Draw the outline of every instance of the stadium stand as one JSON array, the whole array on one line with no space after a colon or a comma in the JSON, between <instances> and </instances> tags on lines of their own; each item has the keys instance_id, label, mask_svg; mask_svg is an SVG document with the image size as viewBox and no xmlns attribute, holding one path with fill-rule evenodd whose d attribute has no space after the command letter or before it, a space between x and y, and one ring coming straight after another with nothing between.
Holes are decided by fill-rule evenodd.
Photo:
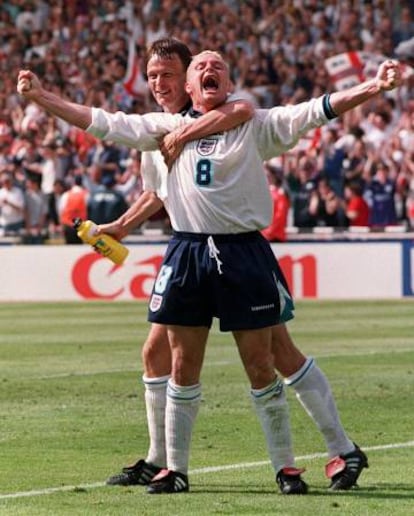
<instances>
[{"instance_id":1,"label":"stadium stand","mask_svg":"<svg viewBox=\"0 0 414 516\"><path fill-rule=\"evenodd\" d=\"M308 181L315 192L320 179L327 180L341 202L339 206L346 213L345 190L350 183L358 183L371 213L367 228L354 228L347 217L338 217L338 228L326 227L326 218L318 217L304 229L294 224L292 208L288 220L287 239L295 239L312 234L325 238L342 232L347 235L372 234L414 231L414 73L414 2L369 1L267 0L205 2L157 0L86 0L82 1L4 0L0 7L0 173L12 175L14 185L26 192L27 181L39 181L48 211L45 224L39 233L54 241L65 241L50 208L59 206L59 196L53 191L56 180L69 189L79 175L83 177L83 184L91 193L108 173L113 176L118 189L130 204L141 192L139 153L123 148L109 147L49 116L37 107L24 101L16 92L16 79L19 68L28 68L39 74L46 86L75 101L114 110L139 113L159 109L150 97L145 80L143 55L146 45L159 37L171 36L184 40L195 54L205 48L221 51L231 63L235 91L260 107L299 102L339 87L346 81L358 80L369 75L370 66L382 56L397 58L405 65L405 82L399 90L383 95L308 135L289 153L268 163L283 179L283 184L293 207L300 194L300 162L313 163ZM21 237L25 243L28 229L9 231L1 215L4 193L0 184L0 234L4 237ZM333 73L329 64L334 56L341 65L341 75ZM168 227L161 216L160 231ZM149 230L158 228L156 216Z\"/></svg>"}]
</instances>

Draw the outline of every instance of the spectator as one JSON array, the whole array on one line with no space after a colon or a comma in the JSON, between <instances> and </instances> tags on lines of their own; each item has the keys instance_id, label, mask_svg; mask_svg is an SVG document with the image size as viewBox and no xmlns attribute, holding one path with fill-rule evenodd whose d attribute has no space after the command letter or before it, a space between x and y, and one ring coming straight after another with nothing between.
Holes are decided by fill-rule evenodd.
<instances>
[{"instance_id":1,"label":"spectator","mask_svg":"<svg viewBox=\"0 0 414 516\"><path fill-rule=\"evenodd\" d=\"M48 195L52 193L54 179L65 179L73 168L90 165L86 159L97 140L59 121L52 129L44 112L31 103L24 103L15 91L14 78L20 68L30 68L41 73L53 90L76 102L102 107L111 111L118 109L131 113L155 110L157 105L148 100L146 83L143 79L142 51L158 32L174 36L188 43L192 52L196 53L203 48L214 48L225 52L230 62L236 90L252 96L261 107L291 103L334 87L329 81L324 65L325 59L339 53L356 50L402 56L412 65L413 11L411 3L354 1L350 2L211 2L198 5L187 0L174 4L170 2L131 2L124 0L105 2L28 2L23 1L1 2L0 67L2 74L2 89L0 93L0 164L7 164L15 158L20 161L24 152L28 133L33 145L23 165L35 166L39 165L38 148L44 156L43 142L63 140L71 145L57 146L54 176L48 183ZM318 161L318 170L327 174L336 193L343 196L340 186L331 175L332 170L337 173L338 148L348 153L351 131L365 129L365 148L360 162L367 161L367 153L376 148L383 160L387 161L393 135L400 133L402 152L409 153L412 148L414 118L413 97L414 77L406 80L398 95L387 94L372 101L364 108L350 111L331 127L337 132L338 142L347 141L347 146L334 145L335 152L316 146L310 157ZM115 146L114 152L120 154L116 159L96 160L97 175L102 174L101 163L110 174L110 166L117 173L123 170L118 167L125 157L122 147ZM140 93L125 87L127 75L131 70L127 65L129 57L133 63L134 51L137 58L137 75L140 79ZM300 142L290 154L300 157L303 149ZM344 161L343 173L353 172L354 166L346 167L347 155ZM6 133L7 143L3 143L2 131ZM283 165L284 176L290 171ZM308 220L303 227L313 227ZM405 54L399 53L403 45Z\"/></svg>"},{"instance_id":2,"label":"spectator","mask_svg":"<svg viewBox=\"0 0 414 516\"><path fill-rule=\"evenodd\" d=\"M414 107L411 112L404 113L401 119L400 126L397 134L401 142L401 146L403 151L408 154L414 147Z\"/></svg>"},{"instance_id":3,"label":"spectator","mask_svg":"<svg viewBox=\"0 0 414 516\"><path fill-rule=\"evenodd\" d=\"M45 235L46 224L47 204L45 194L41 191L39 179L29 178L26 180L25 201L25 237L24 242L30 244L39 244L43 242Z\"/></svg>"},{"instance_id":4,"label":"spectator","mask_svg":"<svg viewBox=\"0 0 414 516\"><path fill-rule=\"evenodd\" d=\"M10 154L10 147L12 140L12 136L10 128L6 122L0 122L0 167L6 165L9 161L8 157Z\"/></svg>"},{"instance_id":5,"label":"spectator","mask_svg":"<svg viewBox=\"0 0 414 516\"><path fill-rule=\"evenodd\" d=\"M323 177L318 180L317 188L312 193L309 204L309 213L314 219L317 226L340 227L345 225L343 213L341 206L340 198L336 194L332 188L327 178Z\"/></svg>"},{"instance_id":6,"label":"spectator","mask_svg":"<svg viewBox=\"0 0 414 516\"><path fill-rule=\"evenodd\" d=\"M24 210L25 204L23 191L18 187L13 185L13 179L10 173L2 172L0 178L0 228L4 234L15 234L24 228Z\"/></svg>"},{"instance_id":7,"label":"spectator","mask_svg":"<svg viewBox=\"0 0 414 516\"><path fill-rule=\"evenodd\" d=\"M143 190L143 186L141 174L141 153L135 149L130 149L128 157L124 162L124 172L118 182L117 189L123 194L129 205L131 205L141 194Z\"/></svg>"},{"instance_id":8,"label":"spectator","mask_svg":"<svg viewBox=\"0 0 414 516\"><path fill-rule=\"evenodd\" d=\"M63 193L59 205L59 209L60 221L62 228L64 239L66 244L78 244L82 243L78 236L76 231L73 227L73 221L75 218L79 218L83 220L87 220L87 207L88 191L83 186L83 179L82 175L78 174L74 178L74 183L69 190Z\"/></svg>"},{"instance_id":9,"label":"spectator","mask_svg":"<svg viewBox=\"0 0 414 516\"><path fill-rule=\"evenodd\" d=\"M343 164L346 154L343 148L338 145L338 132L334 127L329 127L324 131L322 131L322 141L319 154L320 160L319 168L324 176L328 179L331 187L338 196L343 196L344 179L342 174L343 168Z\"/></svg>"},{"instance_id":10,"label":"spectator","mask_svg":"<svg viewBox=\"0 0 414 516\"><path fill-rule=\"evenodd\" d=\"M409 226L413 231L414 229L414 191L411 191L407 198L406 203L406 209Z\"/></svg>"},{"instance_id":11,"label":"spectator","mask_svg":"<svg viewBox=\"0 0 414 516\"><path fill-rule=\"evenodd\" d=\"M265 170L268 181L273 204L273 215L271 223L266 229L262 230L262 234L268 241L277 242L282 242L286 241L286 230L290 201L288 196L283 187L283 171L276 169L265 162Z\"/></svg>"},{"instance_id":12,"label":"spectator","mask_svg":"<svg viewBox=\"0 0 414 516\"><path fill-rule=\"evenodd\" d=\"M97 143L95 138L91 135L82 131L78 128L73 127L69 129L68 135L68 139L73 148L76 155L80 163L87 164L88 155L91 153L94 146Z\"/></svg>"},{"instance_id":13,"label":"spectator","mask_svg":"<svg viewBox=\"0 0 414 516\"><path fill-rule=\"evenodd\" d=\"M302 228L313 228L316 224L316 219L314 215L310 213L309 207L312 194L316 186L316 166L314 162L305 155L298 160L297 172L296 170L292 175L291 182L291 192L293 200L293 225Z\"/></svg>"},{"instance_id":14,"label":"spectator","mask_svg":"<svg viewBox=\"0 0 414 516\"><path fill-rule=\"evenodd\" d=\"M103 224L108 223L118 218L129 208L123 195L114 188L116 183L115 178L107 175L102 178L102 183L90 196L88 200L87 207L88 219L92 220L97 224Z\"/></svg>"},{"instance_id":15,"label":"spectator","mask_svg":"<svg viewBox=\"0 0 414 516\"><path fill-rule=\"evenodd\" d=\"M396 183L390 176L390 171L388 165L380 161L376 165L376 171L374 176L371 181L367 185L364 193L364 197L370 208L370 226L374 228L383 228L388 225L393 225L397 223L397 219L394 199L396 190Z\"/></svg>"},{"instance_id":16,"label":"spectator","mask_svg":"<svg viewBox=\"0 0 414 516\"><path fill-rule=\"evenodd\" d=\"M399 19L395 21L395 28L392 34L393 40L394 45L397 46L400 42L408 40L414 37L414 23L409 6L403 6L400 11L400 15Z\"/></svg>"},{"instance_id":17,"label":"spectator","mask_svg":"<svg viewBox=\"0 0 414 516\"><path fill-rule=\"evenodd\" d=\"M14 144L10 151L10 158L16 165L21 165L26 177L30 176L32 174L29 168L32 165L40 165L42 158L39 152L35 135L30 132L26 133L23 133L20 138L14 140ZM33 173L36 177L37 174Z\"/></svg>"},{"instance_id":18,"label":"spectator","mask_svg":"<svg viewBox=\"0 0 414 516\"><path fill-rule=\"evenodd\" d=\"M370 215L369 211L369 207L362 195L363 191L360 182L354 181L345 186L345 195L344 210L350 227L359 226L363 226L367 227L369 224Z\"/></svg>"},{"instance_id":19,"label":"spectator","mask_svg":"<svg viewBox=\"0 0 414 516\"><path fill-rule=\"evenodd\" d=\"M380 150L383 146L391 134L390 125L391 119L389 113L382 109L381 111L370 113L366 121L361 123L361 125L365 133L365 142L376 150Z\"/></svg>"},{"instance_id":20,"label":"spectator","mask_svg":"<svg viewBox=\"0 0 414 516\"><path fill-rule=\"evenodd\" d=\"M49 198L52 197L54 185L56 179L62 179L63 177L62 171L59 165L59 161L57 155L57 147L56 142L51 140L52 141L43 142L40 149L41 161L38 163L31 163L25 160L25 167L30 173L39 175L40 179L41 189L46 196L49 203Z\"/></svg>"},{"instance_id":21,"label":"spectator","mask_svg":"<svg viewBox=\"0 0 414 516\"><path fill-rule=\"evenodd\" d=\"M97 182L101 183L103 179L109 178L110 179L114 179L119 171L119 165L123 155L120 147L115 145L111 142L102 141L96 144L96 145L92 150L90 157L91 166L94 170L93 174Z\"/></svg>"},{"instance_id":22,"label":"spectator","mask_svg":"<svg viewBox=\"0 0 414 516\"><path fill-rule=\"evenodd\" d=\"M343 175L345 184L352 182L358 182L363 187L365 182L364 178L365 174L364 173L366 165L368 159L366 145L362 138L355 139L355 141L343 162Z\"/></svg>"},{"instance_id":23,"label":"spectator","mask_svg":"<svg viewBox=\"0 0 414 516\"><path fill-rule=\"evenodd\" d=\"M49 233L52 236L56 236L60 235L62 230L61 226L60 213L59 215L61 199L63 195L66 190L66 184L64 180L60 179L56 179L54 183L53 189L53 193L48 199L47 214L47 218Z\"/></svg>"}]
</instances>

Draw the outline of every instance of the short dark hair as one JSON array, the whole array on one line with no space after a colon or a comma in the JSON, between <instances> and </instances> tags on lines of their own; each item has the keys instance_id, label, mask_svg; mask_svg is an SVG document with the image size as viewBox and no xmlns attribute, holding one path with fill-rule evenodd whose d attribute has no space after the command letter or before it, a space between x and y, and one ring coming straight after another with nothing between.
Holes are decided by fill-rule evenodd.
<instances>
[{"instance_id":1,"label":"short dark hair","mask_svg":"<svg viewBox=\"0 0 414 516\"><path fill-rule=\"evenodd\" d=\"M184 70L186 71L192 59L192 55L190 49L184 43L177 39L173 38L163 38L155 41L147 48L146 57L147 64L151 58L155 56L164 59L171 59L175 53L183 64Z\"/></svg>"},{"instance_id":2,"label":"short dark hair","mask_svg":"<svg viewBox=\"0 0 414 516\"><path fill-rule=\"evenodd\" d=\"M74 185L79 186L83 186L83 176L80 174L76 174L74 177Z\"/></svg>"},{"instance_id":3,"label":"short dark hair","mask_svg":"<svg viewBox=\"0 0 414 516\"><path fill-rule=\"evenodd\" d=\"M354 193L356 195L361 196L363 193L363 188L361 184L361 183L356 180L349 182L349 184L347 185L350 191Z\"/></svg>"}]
</instances>

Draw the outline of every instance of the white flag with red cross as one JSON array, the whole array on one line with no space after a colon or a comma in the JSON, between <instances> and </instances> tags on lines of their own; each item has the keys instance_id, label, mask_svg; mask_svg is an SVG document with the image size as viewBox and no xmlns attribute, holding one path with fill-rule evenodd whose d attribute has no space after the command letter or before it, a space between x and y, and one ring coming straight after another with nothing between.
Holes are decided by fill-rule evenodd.
<instances>
[{"instance_id":1,"label":"white flag with red cross","mask_svg":"<svg viewBox=\"0 0 414 516\"><path fill-rule=\"evenodd\" d=\"M368 52L356 51L352 51L335 55L325 60L325 67L337 90L343 90L358 84L370 78L375 78L379 65L388 58L384 55ZM403 79L410 77L414 72L412 67L405 64L401 64L402 70L402 75Z\"/></svg>"}]
</instances>

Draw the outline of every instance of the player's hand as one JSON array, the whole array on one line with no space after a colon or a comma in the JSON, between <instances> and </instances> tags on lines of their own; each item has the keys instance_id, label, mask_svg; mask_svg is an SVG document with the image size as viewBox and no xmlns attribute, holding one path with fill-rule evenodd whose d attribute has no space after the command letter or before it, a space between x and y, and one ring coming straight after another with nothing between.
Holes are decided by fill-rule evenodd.
<instances>
[{"instance_id":1,"label":"player's hand","mask_svg":"<svg viewBox=\"0 0 414 516\"><path fill-rule=\"evenodd\" d=\"M121 222L115 221L110 223L97 225L97 227L95 231L95 235L108 234L115 238L115 239L119 241L127 235L127 231L123 230Z\"/></svg>"},{"instance_id":2,"label":"player's hand","mask_svg":"<svg viewBox=\"0 0 414 516\"><path fill-rule=\"evenodd\" d=\"M18 93L28 99L32 99L37 97L40 93L42 88L39 80L37 76L32 72L28 70L21 70L18 75L17 85L17 89Z\"/></svg>"},{"instance_id":3,"label":"player's hand","mask_svg":"<svg viewBox=\"0 0 414 516\"><path fill-rule=\"evenodd\" d=\"M159 140L159 147L162 154L169 171L171 167L182 151L184 146L180 139L181 131L179 127L177 129L168 134L164 135L164 137Z\"/></svg>"},{"instance_id":4,"label":"player's hand","mask_svg":"<svg viewBox=\"0 0 414 516\"><path fill-rule=\"evenodd\" d=\"M397 61L389 59L381 64L378 70L376 77L377 85L381 91L388 91L400 86L402 78L401 69L400 65Z\"/></svg>"}]
</instances>

